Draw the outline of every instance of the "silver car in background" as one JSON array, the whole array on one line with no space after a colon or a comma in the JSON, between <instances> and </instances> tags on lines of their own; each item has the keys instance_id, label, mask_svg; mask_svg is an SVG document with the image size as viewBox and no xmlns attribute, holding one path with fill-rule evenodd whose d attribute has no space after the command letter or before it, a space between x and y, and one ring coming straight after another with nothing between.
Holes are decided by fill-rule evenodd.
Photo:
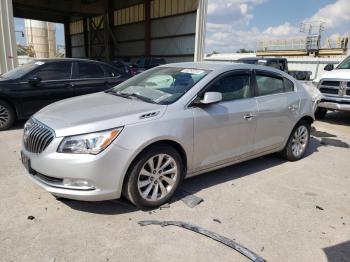
<instances>
[{"instance_id":1,"label":"silver car in background","mask_svg":"<svg viewBox=\"0 0 350 262\"><path fill-rule=\"evenodd\" d=\"M314 119L315 102L310 94L298 81L281 71L258 65L216 63L180 63L165 65L151 69L105 92L73 98L52 104L35 114L25 125L22 147L22 161L30 178L55 196L79 200L95 201L119 198L123 195L140 208L151 208L161 205L170 199L182 179L271 153L280 152L287 160L294 161L302 158L309 144L310 126Z\"/></svg>"}]
</instances>

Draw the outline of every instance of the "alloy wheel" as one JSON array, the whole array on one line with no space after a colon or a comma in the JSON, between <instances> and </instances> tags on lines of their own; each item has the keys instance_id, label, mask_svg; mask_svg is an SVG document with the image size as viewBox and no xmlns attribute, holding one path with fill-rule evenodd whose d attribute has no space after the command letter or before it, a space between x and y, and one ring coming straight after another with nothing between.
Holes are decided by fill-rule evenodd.
<instances>
[{"instance_id":1,"label":"alloy wheel","mask_svg":"<svg viewBox=\"0 0 350 262\"><path fill-rule=\"evenodd\" d=\"M6 125L9 121L10 117L10 114L7 108L1 105L0 106L0 127L2 127Z\"/></svg>"},{"instance_id":2,"label":"alloy wheel","mask_svg":"<svg viewBox=\"0 0 350 262\"><path fill-rule=\"evenodd\" d=\"M303 154L305 150L309 139L308 130L305 126L301 125L295 130L292 141L292 152L295 157L299 157Z\"/></svg>"},{"instance_id":3,"label":"alloy wheel","mask_svg":"<svg viewBox=\"0 0 350 262\"><path fill-rule=\"evenodd\" d=\"M146 200L151 202L158 201L162 199L168 195L172 190L174 186L179 175L178 165L173 157L167 154L157 154L148 159L141 169L138 176L137 185L140 194L142 198Z\"/></svg>"}]
</instances>

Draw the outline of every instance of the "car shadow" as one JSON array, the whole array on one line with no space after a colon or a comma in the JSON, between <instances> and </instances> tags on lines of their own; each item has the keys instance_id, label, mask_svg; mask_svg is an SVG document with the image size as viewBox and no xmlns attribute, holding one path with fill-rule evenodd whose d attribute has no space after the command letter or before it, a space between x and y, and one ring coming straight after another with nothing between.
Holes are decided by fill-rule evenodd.
<instances>
[{"instance_id":1,"label":"car shadow","mask_svg":"<svg viewBox=\"0 0 350 262\"><path fill-rule=\"evenodd\" d=\"M207 188L231 181L247 176L252 175L259 172L282 164L288 162L277 154L271 154L265 156L229 166L224 168L193 177L185 180L182 185L183 189L193 194ZM307 151L305 154L305 158L309 157L309 156L318 151L318 147L322 146L320 140L313 137L311 137L309 146Z\"/></svg>"},{"instance_id":2,"label":"car shadow","mask_svg":"<svg viewBox=\"0 0 350 262\"><path fill-rule=\"evenodd\" d=\"M187 192L190 194L194 194L204 189L212 187L229 181L233 181L242 177L254 174L263 170L285 163L287 161L275 154L269 155L233 165L214 171L190 178L184 181L179 189ZM95 202L88 202L64 199L58 199L64 204L75 210L97 214L114 215L134 212L139 210L126 200L124 199ZM307 157L318 151L318 147L321 145L320 140L311 137L310 144L305 156ZM170 204L180 200L178 197L174 196L169 202Z\"/></svg>"},{"instance_id":3,"label":"car shadow","mask_svg":"<svg viewBox=\"0 0 350 262\"><path fill-rule=\"evenodd\" d=\"M323 250L325 253L327 257L328 262L345 262L349 261L350 255L350 241L347 241L336 245L324 248Z\"/></svg>"},{"instance_id":4,"label":"car shadow","mask_svg":"<svg viewBox=\"0 0 350 262\"><path fill-rule=\"evenodd\" d=\"M71 208L79 211L97 214L109 215L113 215L131 213L139 210L129 202L127 200L123 199L105 201L91 202L79 201L67 199L59 198L60 199L56 199Z\"/></svg>"},{"instance_id":5,"label":"car shadow","mask_svg":"<svg viewBox=\"0 0 350 262\"><path fill-rule=\"evenodd\" d=\"M17 120L11 128L9 128L9 132L11 130L19 130L24 128L24 123L25 125L26 120L19 120L18 122Z\"/></svg>"},{"instance_id":6,"label":"car shadow","mask_svg":"<svg viewBox=\"0 0 350 262\"><path fill-rule=\"evenodd\" d=\"M318 121L324 122L332 124L341 125L350 126L350 112L349 112L329 111L328 112L324 118Z\"/></svg>"}]
</instances>

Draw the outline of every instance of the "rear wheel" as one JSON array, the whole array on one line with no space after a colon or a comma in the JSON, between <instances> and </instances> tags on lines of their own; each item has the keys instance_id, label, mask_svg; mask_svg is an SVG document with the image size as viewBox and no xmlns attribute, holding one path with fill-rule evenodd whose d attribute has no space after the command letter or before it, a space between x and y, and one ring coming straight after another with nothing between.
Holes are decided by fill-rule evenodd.
<instances>
[{"instance_id":1,"label":"rear wheel","mask_svg":"<svg viewBox=\"0 0 350 262\"><path fill-rule=\"evenodd\" d=\"M126 182L124 186L124 194L133 204L142 209L157 207L167 202L172 197L178 186L183 176L184 169L183 162L178 152L170 146L166 145L157 145L144 152L141 156L139 156L131 167L128 174Z\"/></svg>"},{"instance_id":2,"label":"rear wheel","mask_svg":"<svg viewBox=\"0 0 350 262\"><path fill-rule=\"evenodd\" d=\"M315 112L315 118L318 119L323 119L327 113L327 109L323 108L317 108Z\"/></svg>"},{"instance_id":3,"label":"rear wheel","mask_svg":"<svg viewBox=\"0 0 350 262\"><path fill-rule=\"evenodd\" d=\"M7 102L0 100L0 131L6 130L10 128L13 124L15 120L15 113L12 107Z\"/></svg>"},{"instance_id":4,"label":"rear wheel","mask_svg":"<svg viewBox=\"0 0 350 262\"><path fill-rule=\"evenodd\" d=\"M290 161L296 161L302 158L304 155L306 151L309 144L310 136L310 129L311 129L310 125L307 121L301 120L294 128L289 138L286 146L281 153L282 156L286 159Z\"/></svg>"}]
</instances>

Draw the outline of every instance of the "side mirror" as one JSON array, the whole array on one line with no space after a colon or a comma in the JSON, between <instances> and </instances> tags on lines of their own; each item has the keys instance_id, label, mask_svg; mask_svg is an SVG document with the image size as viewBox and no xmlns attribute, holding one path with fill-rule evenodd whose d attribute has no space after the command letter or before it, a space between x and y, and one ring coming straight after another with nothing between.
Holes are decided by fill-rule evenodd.
<instances>
[{"instance_id":1,"label":"side mirror","mask_svg":"<svg viewBox=\"0 0 350 262\"><path fill-rule=\"evenodd\" d=\"M200 101L201 104L211 104L216 103L222 101L222 93L218 92L205 92L204 95L203 99L201 100Z\"/></svg>"},{"instance_id":2,"label":"side mirror","mask_svg":"<svg viewBox=\"0 0 350 262\"><path fill-rule=\"evenodd\" d=\"M41 78L37 76L34 76L32 77L28 80L29 85L30 84L35 85L39 84L42 80Z\"/></svg>"},{"instance_id":3,"label":"side mirror","mask_svg":"<svg viewBox=\"0 0 350 262\"><path fill-rule=\"evenodd\" d=\"M325 71L332 71L334 69L334 65L332 64L327 64L324 68Z\"/></svg>"}]
</instances>

